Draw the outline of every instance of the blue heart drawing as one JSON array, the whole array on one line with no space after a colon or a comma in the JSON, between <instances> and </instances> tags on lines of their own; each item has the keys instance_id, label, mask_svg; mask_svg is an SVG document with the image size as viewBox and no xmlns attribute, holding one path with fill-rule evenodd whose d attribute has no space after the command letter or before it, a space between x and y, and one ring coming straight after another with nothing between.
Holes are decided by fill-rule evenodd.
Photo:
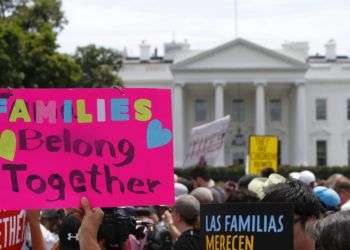
<instances>
[{"instance_id":1,"label":"blue heart drawing","mask_svg":"<svg viewBox=\"0 0 350 250\"><path fill-rule=\"evenodd\" d=\"M158 120L156 119L151 121L148 125L147 132L147 147L150 149L157 148L163 146L167 144L171 141L172 137L172 132L168 129L162 128L162 123Z\"/></svg>"}]
</instances>

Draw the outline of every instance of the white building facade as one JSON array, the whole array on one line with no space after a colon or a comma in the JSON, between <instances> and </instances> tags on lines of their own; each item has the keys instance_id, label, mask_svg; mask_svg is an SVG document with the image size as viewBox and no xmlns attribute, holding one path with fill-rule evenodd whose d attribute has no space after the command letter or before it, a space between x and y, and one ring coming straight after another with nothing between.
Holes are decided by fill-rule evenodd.
<instances>
[{"instance_id":1,"label":"white building facade","mask_svg":"<svg viewBox=\"0 0 350 250\"><path fill-rule=\"evenodd\" d=\"M240 38L206 51L191 51L187 43L166 43L164 56L151 55L150 46L145 43L140 44L140 58L126 58L120 74L126 87L171 88L173 92L173 104L175 167L182 167L192 127L206 123L230 114L232 119L228 139L216 165L221 166L244 163L247 153L249 136L254 134L261 135L276 135L279 139L279 161L281 165L307 165L312 166L321 165L336 166L349 165L350 157L350 58L336 55L336 43L332 40L325 45L325 56L308 56L309 48L307 42L294 42L284 44L281 50L272 50Z\"/></svg>"}]
</instances>

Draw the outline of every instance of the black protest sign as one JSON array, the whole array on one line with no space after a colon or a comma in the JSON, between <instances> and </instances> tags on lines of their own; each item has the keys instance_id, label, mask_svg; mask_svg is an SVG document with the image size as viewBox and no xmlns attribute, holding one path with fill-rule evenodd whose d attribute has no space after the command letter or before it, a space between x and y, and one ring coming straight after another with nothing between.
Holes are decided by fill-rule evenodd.
<instances>
[{"instance_id":1,"label":"black protest sign","mask_svg":"<svg viewBox=\"0 0 350 250\"><path fill-rule=\"evenodd\" d=\"M201 204L201 249L208 250L293 250L293 205L284 203L227 203L225 204Z\"/></svg>"}]
</instances>

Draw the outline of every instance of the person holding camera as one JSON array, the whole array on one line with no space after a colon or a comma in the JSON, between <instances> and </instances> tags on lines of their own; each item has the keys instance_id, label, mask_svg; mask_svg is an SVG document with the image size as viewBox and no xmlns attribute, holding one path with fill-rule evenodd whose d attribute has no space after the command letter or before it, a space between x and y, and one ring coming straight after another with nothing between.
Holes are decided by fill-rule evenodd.
<instances>
[{"instance_id":1,"label":"person holding camera","mask_svg":"<svg viewBox=\"0 0 350 250\"><path fill-rule=\"evenodd\" d=\"M200 207L200 203L194 196L190 195L181 195L176 198L175 206L171 210L171 217L169 212L166 212L164 218L165 222L167 222L169 226L170 232L174 231L179 233L179 236L175 242L173 248L175 250L195 250L200 249L200 239L199 232L197 228L199 224Z\"/></svg>"}]
</instances>

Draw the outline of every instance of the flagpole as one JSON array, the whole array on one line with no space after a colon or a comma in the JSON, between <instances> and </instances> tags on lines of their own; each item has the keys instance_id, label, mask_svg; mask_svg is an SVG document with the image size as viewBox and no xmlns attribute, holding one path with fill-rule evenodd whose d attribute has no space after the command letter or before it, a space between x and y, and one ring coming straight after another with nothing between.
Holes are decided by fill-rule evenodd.
<instances>
[{"instance_id":1,"label":"flagpole","mask_svg":"<svg viewBox=\"0 0 350 250\"><path fill-rule=\"evenodd\" d=\"M238 5L237 1L239 0L235 0L235 38L239 37L238 36Z\"/></svg>"}]
</instances>

